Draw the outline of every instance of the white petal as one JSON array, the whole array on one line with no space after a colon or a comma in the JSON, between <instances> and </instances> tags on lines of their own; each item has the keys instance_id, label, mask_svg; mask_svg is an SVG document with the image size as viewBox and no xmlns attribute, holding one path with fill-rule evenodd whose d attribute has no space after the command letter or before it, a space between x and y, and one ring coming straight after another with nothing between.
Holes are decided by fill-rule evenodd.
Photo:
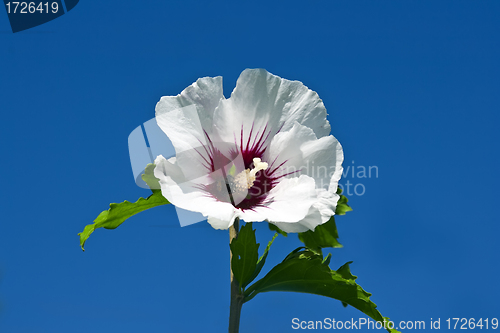
<instances>
[{"instance_id":1,"label":"white petal","mask_svg":"<svg viewBox=\"0 0 500 333\"><path fill-rule=\"evenodd\" d=\"M313 205L304 219L300 220L294 228L298 228L300 225L301 226L307 230L314 230L316 226L323 223L322 220L321 214L318 209L313 206L315 205ZM289 226L284 226L285 228Z\"/></svg>"},{"instance_id":2,"label":"white petal","mask_svg":"<svg viewBox=\"0 0 500 333\"><path fill-rule=\"evenodd\" d=\"M229 196L227 199L228 202L223 202L216 199L212 196L200 189L199 185L203 185L210 181L210 177L207 175L194 180L178 183L176 181L185 179L178 172L182 172L177 166L164 158L160 154L155 161L156 166L154 172L155 177L159 179L162 195L173 204L178 207L187 210L198 212L211 219L214 224L217 219L221 221L216 222L217 228L228 228L233 222L236 215L236 209L229 202Z\"/></svg>"},{"instance_id":3,"label":"white petal","mask_svg":"<svg viewBox=\"0 0 500 333\"><path fill-rule=\"evenodd\" d=\"M170 112L193 104L197 110L200 122L205 130L211 131L212 127L212 120L214 111L222 98L224 100L222 82L222 77L206 77L198 79L197 81L185 89L178 96L165 96L160 99L156 106L156 116L162 115ZM175 122L175 119L170 120Z\"/></svg>"},{"instance_id":4,"label":"white petal","mask_svg":"<svg viewBox=\"0 0 500 333\"><path fill-rule=\"evenodd\" d=\"M270 222L272 223L279 227L282 231L284 231L288 233L298 233L308 231L309 229L303 225L299 223L295 223L277 222Z\"/></svg>"},{"instance_id":5,"label":"white petal","mask_svg":"<svg viewBox=\"0 0 500 333\"><path fill-rule=\"evenodd\" d=\"M207 220L210 225L215 229L221 230L225 230L229 228L229 227L233 225L236 215L234 215L228 220L224 220L209 216Z\"/></svg>"},{"instance_id":6,"label":"white petal","mask_svg":"<svg viewBox=\"0 0 500 333\"><path fill-rule=\"evenodd\" d=\"M328 135L330 131L330 126L326 118L327 113L323 103L317 94L298 81L290 81L271 74L262 69L247 69L240 75L236 86L229 99L221 101L215 112L213 122L223 140L229 142L243 143L258 140L264 132L263 141L269 142L271 137L280 130L287 131L297 122L311 128L318 137Z\"/></svg>"},{"instance_id":7,"label":"white petal","mask_svg":"<svg viewBox=\"0 0 500 333\"><path fill-rule=\"evenodd\" d=\"M162 97L156 108L156 118L159 126L169 137L176 151L176 158L165 160L161 155L156 161L155 176L160 179L162 194L171 202L180 208L201 213L208 218L209 223L218 229L228 229L237 215L248 222L268 220L288 232L302 232L328 220L334 213L339 196L335 193L342 171L343 154L341 146L333 136L328 136L331 127L326 119L326 110L318 95L299 82L282 79L263 70L244 70L230 99L225 100L222 94L222 81L221 77L200 79L176 97ZM259 145L264 152L263 161L271 164L268 170L281 164L301 170L300 174L287 174L288 170L279 170L286 178L280 178L280 182L270 191L263 205L243 211L234 207L230 202L230 198L221 198L219 192L216 198L206 191L206 185L224 176L212 177L207 166L211 156L210 147L225 154L235 149L239 145L254 147Z\"/></svg>"},{"instance_id":8,"label":"white petal","mask_svg":"<svg viewBox=\"0 0 500 333\"><path fill-rule=\"evenodd\" d=\"M176 162L176 157L169 158L167 161L162 155L158 155L155 160L155 168L154 173L156 178L160 179L160 183L163 180L165 183L167 181L166 176L167 174L169 178L171 178L174 183L182 183L187 181L182 171L179 167Z\"/></svg>"},{"instance_id":9,"label":"white petal","mask_svg":"<svg viewBox=\"0 0 500 333\"><path fill-rule=\"evenodd\" d=\"M271 222L276 225L282 230L286 232L303 232L309 230L314 230L316 226L325 223L334 215L337 202L340 196L325 190L322 190L315 204L313 204L305 217L296 223L276 222Z\"/></svg>"},{"instance_id":10,"label":"white petal","mask_svg":"<svg viewBox=\"0 0 500 333\"><path fill-rule=\"evenodd\" d=\"M296 122L292 128L288 131L278 133L273 139L264 157L269 161L270 165L266 172L272 173L273 177L284 175L296 176L300 174L308 175L315 180L317 188L330 189L336 191L338 182L342 174L343 151L339 142L332 136L325 136L317 139L315 135L311 129Z\"/></svg>"},{"instance_id":11,"label":"white petal","mask_svg":"<svg viewBox=\"0 0 500 333\"><path fill-rule=\"evenodd\" d=\"M156 120L158 125L171 141L175 149L177 158L177 163L184 173L189 178L195 178L201 175L204 169L204 165L206 169L210 159L207 149L209 145L205 132L209 135L213 130L212 122L213 113L220 100L224 98L222 94L222 77L213 78L207 77L198 80L192 85L188 87L179 95L162 97L156 106Z\"/></svg>"},{"instance_id":12,"label":"white petal","mask_svg":"<svg viewBox=\"0 0 500 333\"><path fill-rule=\"evenodd\" d=\"M316 224L321 224L327 222L335 213L337 203L340 197L333 189L335 187L331 187L328 191L323 189L318 190L318 201L312 206L321 214L321 222Z\"/></svg>"},{"instance_id":13,"label":"white petal","mask_svg":"<svg viewBox=\"0 0 500 333\"><path fill-rule=\"evenodd\" d=\"M241 218L248 222L253 222L267 220L272 221L287 222L291 223L300 221L306 216L310 208L316 201L316 192L314 178L303 175L299 177L284 179L275 186L270 192L263 206L254 207L253 209L244 211L240 213Z\"/></svg>"},{"instance_id":14,"label":"white petal","mask_svg":"<svg viewBox=\"0 0 500 333\"><path fill-rule=\"evenodd\" d=\"M336 193L338 182L342 173L343 152L340 143L331 135L317 139L313 131L305 126L296 123L289 131L278 133L273 139L265 156L272 163L268 170L274 176L287 175L291 177L299 174L309 176L315 180L316 188L315 202L305 217L297 221L297 225L291 226L287 225L283 227L290 232L301 232L296 230L308 229L313 230L317 225L327 222L334 213L339 197ZM283 226L283 221L276 220L278 226ZM273 168L281 167L273 172Z\"/></svg>"},{"instance_id":15,"label":"white petal","mask_svg":"<svg viewBox=\"0 0 500 333\"><path fill-rule=\"evenodd\" d=\"M327 222L334 213L324 215L329 217L325 220L323 215L319 209L313 205L310 209L307 215L301 220L295 223L277 222L270 222L278 226L282 230L288 233L295 233L304 232L310 230L314 230L316 226Z\"/></svg>"}]
</instances>

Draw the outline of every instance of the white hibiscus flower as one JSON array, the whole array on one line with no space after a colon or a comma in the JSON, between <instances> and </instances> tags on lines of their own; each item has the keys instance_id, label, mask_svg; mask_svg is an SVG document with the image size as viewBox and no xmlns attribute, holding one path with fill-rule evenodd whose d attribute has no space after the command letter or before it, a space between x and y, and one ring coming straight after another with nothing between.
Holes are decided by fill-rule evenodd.
<instances>
[{"instance_id":1,"label":"white hibiscus flower","mask_svg":"<svg viewBox=\"0 0 500 333\"><path fill-rule=\"evenodd\" d=\"M154 174L159 179L162 193L170 202L180 208L201 213L208 218L208 222L216 229L228 229L237 217L247 222L269 221L287 232L303 232L327 221L334 214L339 196L336 191L342 172L343 151L339 142L331 135L325 107L318 95L300 82L283 79L262 69L247 69L241 74L229 99L224 98L222 90L222 77L207 77L199 79L177 96L162 97L156 107L156 119L159 126L171 140L177 155L167 160L161 155L156 158Z\"/></svg>"}]
</instances>

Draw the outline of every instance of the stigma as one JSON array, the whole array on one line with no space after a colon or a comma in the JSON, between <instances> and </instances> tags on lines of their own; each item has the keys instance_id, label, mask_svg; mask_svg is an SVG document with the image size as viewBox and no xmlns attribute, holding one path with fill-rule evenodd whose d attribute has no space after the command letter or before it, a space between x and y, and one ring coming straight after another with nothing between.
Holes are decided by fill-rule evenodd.
<instances>
[{"instance_id":1,"label":"stigma","mask_svg":"<svg viewBox=\"0 0 500 333\"><path fill-rule=\"evenodd\" d=\"M249 189L253 186L256 179L256 175L259 171L268 169L268 163L262 162L260 158L253 158L253 162L254 168L252 169L247 169L241 172L235 176L234 181L235 185L240 189Z\"/></svg>"}]
</instances>

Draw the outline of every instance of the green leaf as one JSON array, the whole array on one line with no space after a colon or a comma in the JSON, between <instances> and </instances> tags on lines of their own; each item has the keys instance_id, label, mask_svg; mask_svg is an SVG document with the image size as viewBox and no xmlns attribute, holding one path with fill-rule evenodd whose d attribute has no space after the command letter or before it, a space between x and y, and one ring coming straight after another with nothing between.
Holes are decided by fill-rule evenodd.
<instances>
[{"instance_id":1,"label":"green leaf","mask_svg":"<svg viewBox=\"0 0 500 333\"><path fill-rule=\"evenodd\" d=\"M327 253L329 254L324 258L322 263L327 265L327 267L330 263L331 259L331 253Z\"/></svg>"},{"instance_id":2,"label":"green leaf","mask_svg":"<svg viewBox=\"0 0 500 333\"><path fill-rule=\"evenodd\" d=\"M267 246L263 254L259 259L257 262L255 270L251 278L245 283L241 286L244 288L258 276L264 265L270 248L273 242L278 235L278 233L275 233L271 241L269 241Z\"/></svg>"},{"instance_id":3,"label":"green leaf","mask_svg":"<svg viewBox=\"0 0 500 333\"><path fill-rule=\"evenodd\" d=\"M152 191L153 193L162 191L159 183L159 179L154 176L154 172L155 164L148 164L145 169L144 173L141 177L143 180L149 187Z\"/></svg>"},{"instance_id":4,"label":"green leaf","mask_svg":"<svg viewBox=\"0 0 500 333\"><path fill-rule=\"evenodd\" d=\"M321 256L307 249L301 249L299 248L287 256L284 261L276 266L265 276L256 282L247 289L244 294L245 297L244 302L249 301L259 293L274 291L280 291L299 292L320 295L336 299L361 311L370 317L377 321L383 322L385 318L380 313L376 308L376 306L370 299L371 294L362 289L355 281L356 277L351 274L348 263L343 266L337 271L332 271ZM398 331L388 329L389 333Z\"/></svg>"},{"instance_id":5,"label":"green leaf","mask_svg":"<svg viewBox=\"0 0 500 333\"><path fill-rule=\"evenodd\" d=\"M270 230L278 233L284 236L285 237L287 237L287 233L283 231L278 227L275 225L271 223L268 223L268 226Z\"/></svg>"},{"instance_id":6,"label":"green leaf","mask_svg":"<svg viewBox=\"0 0 500 333\"><path fill-rule=\"evenodd\" d=\"M158 206L168 204L168 200L163 197L160 191L154 193L146 199L141 197L136 202L132 203L128 201L125 201L121 203L111 203L109 209L100 213L94 221L94 223L86 226L82 232L78 234L80 237L80 243L83 251L85 242L94 231L99 228L114 229L121 225L125 220L134 215L148 209Z\"/></svg>"},{"instance_id":7,"label":"green leaf","mask_svg":"<svg viewBox=\"0 0 500 333\"><path fill-rule=\"evenodd\" d=\"M247 285L251 281L257 266L257 262L259 258L258 253L259 244L256 243L255 229L254 231L251 223L246 223L240 230L238 236L231 242L230 247L232 253L231 266L235 279L238 281L240 289Z\"/></svg>"},{"instance_id":8,"label":"green leaf","mask_svg":"<svg viewBox=\"0 0 500 333\"><path fill-rule=\"evenodd\" d=\"M86 226L82 232L78 234L80 237L80 243L83 251L85 242L94 231L99 228L114 229L121 225L125 220L134 215L145 210L158 206L168 204L168 200L163 197L160 189L159 180L154 175L155 164L148 164L142 177L142 178L152 190L153 194L145 199L141 197L134 203L127 201L120 203L111 203L109 209L100 213L94 221L94 223Z\"/></svg>"},{"instance_id":9,"label":"green leaf","mask_svg":"<svg viewBox=\"0 0 500 333\"><path fill-rule=\"evenodd\" d=\"M346 196L340 195L340 198L338 202L337 201L337 205L335 213L337 215L345 215L346 213L347 212L352 211L352 208L347 204L348 200Z\"/></svg>"},{"instance_id":10,"label":"green leaf","mask_svg":"<svg viewBox=\"0 0 500 333\"><path fill-rule=\"evenodd\" d=\"M336 226L334 217L332 216L329 221L323 224L316 226L314 231L311 230L298 234L299 239L304 243L307 248L314 252L318 254L322 254L322 248L339 248L344 247L336 240L339 238L338 233Z\"/></svg>"}]
</instances>

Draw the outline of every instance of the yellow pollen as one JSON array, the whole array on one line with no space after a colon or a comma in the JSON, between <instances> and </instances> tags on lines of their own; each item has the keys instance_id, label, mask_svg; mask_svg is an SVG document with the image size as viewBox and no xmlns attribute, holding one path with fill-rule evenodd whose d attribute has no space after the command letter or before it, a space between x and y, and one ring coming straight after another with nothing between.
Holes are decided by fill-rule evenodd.
<instances>
[{"instance_id":1,"label":"yellow pollen","mask_svg":"<svg viewBox=\"0 0 500 333\"><path fill-rule=\"evenodd\" d=\"M250 189L253 185L256 178L256 175L259 171L268 169L268 163L262 162L260 158L253 158L254 169L247 169L239 173L234 179L235 184L239 187Z\"/></svg>"}]
</instances>

